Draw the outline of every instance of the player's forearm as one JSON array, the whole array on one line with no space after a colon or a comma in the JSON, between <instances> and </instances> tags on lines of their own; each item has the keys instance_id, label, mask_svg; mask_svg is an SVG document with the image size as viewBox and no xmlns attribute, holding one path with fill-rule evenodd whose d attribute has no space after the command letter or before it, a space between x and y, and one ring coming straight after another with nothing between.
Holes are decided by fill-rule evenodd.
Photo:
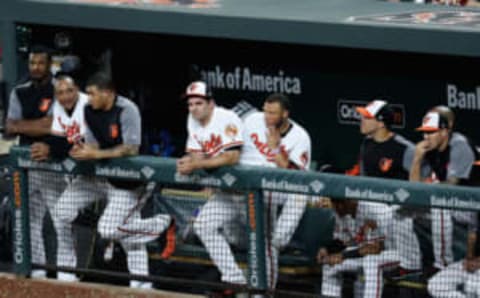
<instances>
[{"instance_id":1,"label":"player's forearm","mask_svg":"<svg viewBox=\"0 0 480 298\"><path fill-rule=\"evenodd\" d=\"M475 246L477 239L476 231L472 231L468 233L467 242L467 248L466 255L467 259L473 259L471 258L475 257Z\"/></svg>"},{"instance_id":2,"label":"player's forearm","mask_svg":"<svg viewBox=\"0 0 480 298\"><path fill-rule=\"evenodd\" d=\"M33 137L48 135L50 134L52 120L51 116L33 120L10 120L12 119L7 120L6 126L7 134L14 135L18 134L22 134Z\"/></svg>"},{"instance_id":3,"label":"player's forearm","mask_svg":"<svg viewBox=\"0 0 480 298\"><path fill-rule=\"evenodd\" d=\"M235 150L236 151L227 151L217 156L210 158L203 159L197 160L194 161L196 165L195 168L200 169L211 169L220 167L225 166L234 165L238 163L240 155L239 151Z\"/></svg>"},{"instance_id":4,"label":"player's forearm","mask_svg":"<svg viewBox=\"0 0 480 298\"><path fill-rule=\"evenodd\" d=\"M421 169L422 159L415 158L412 164L409 175L409 180L411 181L420 182L421 180Z\"/></svg>"},{"instance_id":5,"label":"player's forearm","mask_svg":"<svg viewBox=\"0 0 480 298\"><path fill-rule=\"evenodd\" d=\"M130 156L137 155L139 150L139 146L135 145L129 145L123 144L110 149L96 149L95 159L102 159L117 158Z\"/></svg>"}]
</instances>

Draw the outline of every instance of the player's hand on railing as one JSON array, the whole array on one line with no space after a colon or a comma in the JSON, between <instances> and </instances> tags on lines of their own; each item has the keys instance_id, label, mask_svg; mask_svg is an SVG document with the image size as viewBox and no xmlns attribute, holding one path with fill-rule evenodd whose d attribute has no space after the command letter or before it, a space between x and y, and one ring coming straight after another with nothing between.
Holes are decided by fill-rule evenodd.
<instances>
[{"instance_id":1,"label":"player's hand on railing","mask_svg":"<svg viewBox=\"0 0 480 298\"><path fill-rule=\"evenodd\" d=\"M41 142L36 142L31 145L31 159L35 161L44 161L48 159L49 157L50 151L50 147L48 144Z\"/></svg>"},{"instance_id":2,"label":"player's hand on railing","mask_svg":"<svg viewBox=\"0 0 480 298\"><path fill-rule=\"evenodd\" d=\"M69 153L70 156L75 159L80 160L89 160L96 159L97 157L97 149L94 147L87 144L80 143L76 143L72 148Z\"/></svg>"},{"instance_id":3,"label":"player's hand on railing","mask_svg":"<svg viewBox=\"0 0 480 298\"><path fill-rule=\"evenodd\" d=\"M177 170L180 174L187 175L191 174L196 168L195 165L195 161L191 156L187 155L180 158L178 159L176 164L177 166Z\"/></svg>"}]
</instances>

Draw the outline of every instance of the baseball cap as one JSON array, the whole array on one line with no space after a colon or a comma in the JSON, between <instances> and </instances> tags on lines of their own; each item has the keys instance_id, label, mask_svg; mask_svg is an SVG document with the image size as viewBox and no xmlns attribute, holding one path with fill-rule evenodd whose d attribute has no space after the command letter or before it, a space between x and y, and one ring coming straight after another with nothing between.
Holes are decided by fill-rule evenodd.
<instances>
[{"instance_id":1,"label":"baseball cap","mask_svg":"<svg viewBox=\"0 0 480 298\"><path fill-rule=\"evenodd\" d=\"M187 99L191 97L201 97L207 99L213 98L212 97L212 93L210 89L205 82L201 81L196 81L191 83L187 86L186 91L183 95L182 98Z\"/></svg>"},{"instance_id":2,"label":"baseball cap","mask_svg":"<svg viewBox=\"0 0 480 298\"><path fill-rule=\"evenodd\" d=\"M429 112L423 117L422 124L420 127L416 128L417 131L428 132L433 132L437 131L441 129L448 128L448 120L438 112Z\"/></svg>"},{"instance_id":3,"label":"baseball cap","mask_svg":"<svg viewBox=\"0 0 480 298\"><path fill-rule=\"evenodd\" d=\"M380 121L390 122L391 118L393 118L393 113L389 107L388 109L388 102L383 100L373 100L365 106L363 107L357 107L356 110L357 112L366 118L371 119L376 119Z\"/></svg>"}]
</instances>

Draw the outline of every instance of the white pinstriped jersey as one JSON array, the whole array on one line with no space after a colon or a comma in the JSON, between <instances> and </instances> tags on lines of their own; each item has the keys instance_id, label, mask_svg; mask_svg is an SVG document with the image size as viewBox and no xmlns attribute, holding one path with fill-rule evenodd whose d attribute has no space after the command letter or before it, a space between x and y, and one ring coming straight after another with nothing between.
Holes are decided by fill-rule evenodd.
<instances>
[{"instance_id":1,"label":"white pinstriped jersey","mask_svg":"<svg viewBox=\"0 0 480 298\"><path fill-rule=\"evenodd\" d=\"M206 154L208 157L212 157L216 156L230 148L242 146L243 144L243 125L239 117L233 112L222 107L215 106L213 112L212 117L207 125L203 126L189 114L187 122L188 136L186 147L186 152L198 152Z\"/></svg>"},{"instance_id":2,"label":"white pinstriped jersey","mask_svg":"<svg viewBox=\"0 0 480 298\"><path fill-rule=\"evenodd\" d=\"M272 167L276 167L274 160L276 154L267 146L267 139L268 129L265 122L265 117L263 112L257 112L247 116L244 120L244 135L245 143L240 160L241 165L242 164ZM311 142L310 137L304 129L294 121L290 120L291 126L288 132L281 138L280 145L280 151L288 155L289 160L301 169L308 169L310 165L311 153Z\"/></svg>"},{"instance_id":3,"label":"white pinstriped jersey","mask_svg":"<svg viewBox=\"0 0 480 298\"><path fill-rule=\"evenodd\" d=\"M77 142L85 135L86 129L84 114L85 107L88 103L88 97L86 94L79 92L79 97L77 102L71 115L67 113L62 105L57 101L54 102L53 111L53 118L52 122L51 133L54 135L67 137L67 140L71 143Z\"/></svg>"}]
</instances>

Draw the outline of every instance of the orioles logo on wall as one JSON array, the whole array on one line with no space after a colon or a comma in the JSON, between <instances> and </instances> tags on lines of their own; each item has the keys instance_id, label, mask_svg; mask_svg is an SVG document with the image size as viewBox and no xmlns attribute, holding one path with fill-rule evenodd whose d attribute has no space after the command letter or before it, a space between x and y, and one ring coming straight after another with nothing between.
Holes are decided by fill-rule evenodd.
<instances>
[{"instance_id":1,"label":"orioles logo on wall","mask_svg":"<svg viewBox=\"0 0 480 298\"><path fill-rule=\"evenodd\" d=\"M52 100L53 99L48 98L44 98L40 100L39 111L43 113L47 112L49 110Z\"/></svg>"},{"instance_id":2,"label":"orioles logo on wall","mask_svg":"<svg viewBox=\"0 0 480 298\"><path fill-rule=\"evenodd\" d=\"M233 139L238 133L238 129L234 124L230 124L226 126L225 131L225 135Z\"/></svg>"},{"instance_id":3,"label":"orioles logo on wall","mask_svg":"<svg viewBox=\"0 0 480 298\"><path fill-rule=\"evenodd\" d=\"M379 167L382 172L388 172L391 168L393 164L393 159L383 158L379 160Z\"/></svg>"},{"instance_id":4,"label":"orioles logo on wall","mask_svg":"<svg viewBox=\"0 0 480 298\"><path fill-rule=\"evenodd\" d=\"M110 129L110 135L112 139L114 139L118 138L119 134L119 128L117 124L111 124Z\"/></svg>"}]
</instances>

